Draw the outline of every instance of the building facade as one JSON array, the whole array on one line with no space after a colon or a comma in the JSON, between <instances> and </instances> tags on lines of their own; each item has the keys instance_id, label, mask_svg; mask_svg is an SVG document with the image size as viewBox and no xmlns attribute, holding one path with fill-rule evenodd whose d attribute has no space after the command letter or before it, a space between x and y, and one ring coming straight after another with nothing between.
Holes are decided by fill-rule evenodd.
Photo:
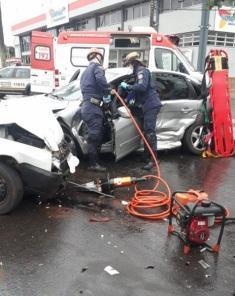
<instances>
[{"instance_id":1,"label":"building facade","mask_svg":"<svg viewBox=\"0 0 235 296\"><path fill-rule=\"evenodd\" d=\"M155 24L160 32L164 34L177 34L180 38L180 45L183 51L196 67L197 61L203 0L155 0L151 1L139 0L51 0L49 6L43 8L38 14L12 26L12 31L16 38L15 46L17 54L21 56L23 63L30 64L31 30L37 30L51 32L54 36L58 36L59 32L66 30L129 30L133 26L149 26ZM235 12L231 11L231 17L229 20L227 13L224 19L219 10L214 8L210 12L208 45L207 50L213 47L226 48L229 54L230 60L230 76L235 76ZM157 11L156 7L156 2L159 6ZM227 21L227 25L223 24Z\"/></svg>"}]
</instances>

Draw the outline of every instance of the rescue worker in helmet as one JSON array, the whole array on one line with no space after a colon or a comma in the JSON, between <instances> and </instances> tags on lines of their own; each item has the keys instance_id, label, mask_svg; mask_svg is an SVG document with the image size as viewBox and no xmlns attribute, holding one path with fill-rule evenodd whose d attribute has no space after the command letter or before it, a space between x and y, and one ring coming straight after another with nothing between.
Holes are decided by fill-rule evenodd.
<instances>
[{"instance_id":1,"label":"rescue worker in helmet","mask_svg":"<svg viewBox=\"0 0 235 296\"><path fill-rule=\"evenodd\" d=\"M98 156L102 143L103 133L104 113L102 109L103 104L111 101L110 90L111 92L110 86L107 82L104 70L102 66L103 60L103 53L99 49L95 48L91 48L88 53L87 58L89 62L88 66L82 74L80 82L81 91L83 96L83 100L81 108L81 116L83 120L86 124L88 129L88 137L87 141L88 145L88 151L89 163L88 170L100 172L104 172L106 168L101 166L98 162Z\"/></svg>"},{"instance_id":2,"label":"rescue worker in helmet","mask_svg":"<svg viewBox=\"0 0 235 296\"><path fill-rule=\"evenodd\" d=\"M153 84L150 71L148 70L140 59L138 52L130 52L125 58L124 65L129 66L133 69L133 71L135 82L133 85L128 85L125 81L120 84L121 89L128 91L130 100L129 103L134 106L140 111L137 116L141 123L145 136L153 151L156 157L157 155L157 145L156 128L156 124L157 116L160 110L162 105L158 94ZM145 170L149 170L153 168L154 164L152 160L149 152L145 146L146 165L142 168Z\"/></svg>"}]
</instances>

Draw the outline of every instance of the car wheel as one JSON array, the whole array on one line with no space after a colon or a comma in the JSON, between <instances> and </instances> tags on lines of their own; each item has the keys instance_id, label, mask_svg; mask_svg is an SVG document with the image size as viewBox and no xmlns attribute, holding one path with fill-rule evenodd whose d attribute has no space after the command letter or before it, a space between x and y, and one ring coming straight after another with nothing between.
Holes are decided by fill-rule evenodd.
<instances>
[{"instance_id":1,"label":"car wheel","mask_svg":"<svg viewBox=\"0 0 235 296\"><path fill-rule=\"evenodd\" d=\"M23 185L20 177L16 171L12 168L4 163L0 163L0 214L6 214L12 211L21 201L23 197Z\"/></svg>"},{"instance_id":2,"label":"car wheel","mask_svg":"<svg viewBox=\"0 0 235 296\"><path fill-rule=\"evenodd\" d=\"M25 89L23 94L26 96L29 96L31 93L31 88L30 84L28 84Z\"/></svg>"},{"instance_id":3,"label":"car wheel","mask_svg":"<svg viewBox=\"0 0 235 296\"><path fill-rule=\"evenodd\" d=\"M201 123L194 123L186 130L183 141L183 145L192 153L196 155L201 155L202 153L206 148L205 138L210 132L209 128Z\"/></svg>"}]
</instances>

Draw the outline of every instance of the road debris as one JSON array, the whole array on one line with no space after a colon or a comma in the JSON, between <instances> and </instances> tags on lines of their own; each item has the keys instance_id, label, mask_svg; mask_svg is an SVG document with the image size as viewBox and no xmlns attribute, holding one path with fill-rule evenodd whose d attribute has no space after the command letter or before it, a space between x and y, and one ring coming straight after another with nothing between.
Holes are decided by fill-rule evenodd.
<instances>
[{"instance_id":1,"label":"road debris","mask_svg":"<svg viewBox=\"0 0 235 296\"><path fill-rule=\"evenodd\" d=\"M211 275L209 274L205 274L206 279L207 278L211 277Z\"/></svg>"},{"instance_id":2,"label":"road debris","mask_svg":"<svg viewBox=\"0 0 235 296\"><path fill-rule=\"evenodd\" d=\"M205 247L200 250L201 253L207 250L207 247Z\"/></svg>"},{"instance_id":3,"label":"road debris","mask_svg":"<svg viewBox=\"0 0 235 296\"><path fill-rule=\"evenodd\" d=\"M146 266L145 269L154 269L155 267L156 266L148 265L150 266Z\"/></svg>"},{"instance_id":4,"label":"road debris","mask_svg":"<svg viewBox=\"0 0 235 296\"><path fill-rule=\"evenodd\" d=\"M88 270L88 267L84 267L81 269L81 273L83 273Z\"/></svg>"},{"instance_id":5,"label":"road debris","mask_svg":"<svg viewBox=\"0 0 235 296\"><path fill-rule=\"evenodd\" d=\"M125 206L128 205L128 202L123 200L122 199L121 204Z\"/></svg>"},{"instance_id":6,"label":"road debris","mask_svg":"<svg viewBox=\"0 0 235 296\"><path fill-rule=\"evenodd\" d=\"M110 218L108 217L92 217L88 220L91 222L109 222L110 220Z\"/></svg>"},{"instance_id":7,"label":"road debris","mask_svg":"<svg viewBox=\"0 0 235 296\"><path fill-rule=\"evenodd\" d=\"M209 268L211 266L208 264L203 260L199 260L198 263L205 269Z\"/></svg>"},{"instance_id":8,"label":"road debris","mask_svg":"<svg viewBox=\"0 0 235 296\"><path fill-rule=\"evenodd\" d=\"M104 268L104 272L105 270L108 274L112 275L116 275L119 274L119 271L115 270L112 266L107 266Z\"/></svg>"}]
</instances>

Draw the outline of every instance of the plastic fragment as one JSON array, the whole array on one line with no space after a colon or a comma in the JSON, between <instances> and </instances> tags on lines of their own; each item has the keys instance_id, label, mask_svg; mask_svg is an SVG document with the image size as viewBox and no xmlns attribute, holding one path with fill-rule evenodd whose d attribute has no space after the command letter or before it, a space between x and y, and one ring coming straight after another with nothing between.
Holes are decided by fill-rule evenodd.
<instances>
[{"instance_id":1,"label":"plastic fragment","mask_svg":"<svg viewBox=\"0 0 235 296\"><path fill-rule=\"evenodd\" d=\"M128 205L128 202L123 200L122 199L121 204L125 206Z\"/></svg>"},{"instance_id":2,"label":"plastic fragment","mask_svg":"<svg viewBox=\"0 0 235 296\"><path fill-rule=\"evenodd\" d=\"M119 271L115 270L112 266L107 266L104 268L104 272L105 270L108 274L112 275L116 275L119 274Z\"/></svg>"},{"instance_id":3,"label":"plastic fragment","mask_svg":"<svg viewBox=\"0 0 235 296\"><path fill-rule=\"evenodd\" d=\"M201 253L207 250L207 247L205 247L200 250Z\"/></svg>"},{"instance_id":4,"label":"plastic fragment","mask_svg":"<svg viewBox=\"0 0 235 296\"><path fill-rule=\"evenodd\" d=\"M208 264L203 260L199 260L198 263L205 269L209 268L211 266Z\"/></svg>"}]
</instances>

